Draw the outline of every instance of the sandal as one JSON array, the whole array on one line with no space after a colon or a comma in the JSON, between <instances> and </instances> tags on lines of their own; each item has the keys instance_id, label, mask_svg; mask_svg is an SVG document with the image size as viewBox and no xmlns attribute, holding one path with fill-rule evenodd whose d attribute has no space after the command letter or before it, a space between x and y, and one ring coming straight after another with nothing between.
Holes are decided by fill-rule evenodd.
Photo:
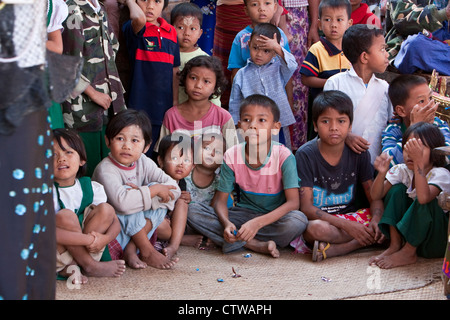
<instances>
[{"instance_id":1,"label":"sandal","mask_svg":"<svg viewBox=\"0 0 450 320\"><path fill-rule=\"evenodd\" d=\"M317 256L318 253L322 253L323 257L322 261L323 259L324 261L327 257L326 252L330 247L330 243L326 243L328 244L322 249L319 249L319 245L320 243L317 239L314 243L314 246L312 254L312 260L313 262L317 262L318 261Z\"/></svg>"}]
</instances>

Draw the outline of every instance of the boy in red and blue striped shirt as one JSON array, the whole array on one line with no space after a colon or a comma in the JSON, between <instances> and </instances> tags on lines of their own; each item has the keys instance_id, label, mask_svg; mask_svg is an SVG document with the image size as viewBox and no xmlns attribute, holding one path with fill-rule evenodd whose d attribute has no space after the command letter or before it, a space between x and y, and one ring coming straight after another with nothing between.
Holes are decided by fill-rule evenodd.
<instances>
[{"instance_id":1,"label":"boy in red and blue striped shirt","mask_svg":"<svg viewBox=\"0 0 450 320\"><path fill-rule=\"evenodd\" d=\"M130 91L127 106L131 108L146 111L150 118L153 130L152 144L149 150L153 150L153 145L158 139L165 111L177 103L178 99L178 86L176 74L180 63L179 47L177 41L177 34L175 28L161 17L161 12L168 6L168 0L120 0L130 9L130 20L125 23L122 28L124 33L131 63Z\"/></svg>"}]
</instances>

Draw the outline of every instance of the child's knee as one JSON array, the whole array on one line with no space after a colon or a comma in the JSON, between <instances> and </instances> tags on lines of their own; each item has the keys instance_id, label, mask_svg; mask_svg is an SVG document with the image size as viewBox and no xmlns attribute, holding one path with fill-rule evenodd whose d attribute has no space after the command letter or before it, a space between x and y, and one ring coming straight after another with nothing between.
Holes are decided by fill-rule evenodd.
<instances>
[{"instance_id":1,"label":"child's knee","mask_svg":"<svg viewBox=\"0 0 450 320\"><path fill-rule=\"evenodd\" d=\"M88 207L90 210L86 219L86 223L90 220L94 218L98 221L100 220L105 223L111 223L115 217L115 211L113 207L110 204L106 203L102 203L96 206L90 205L92 206Z\"/></svg>"},{"instance_id":2,"label":"child's knee","mask_svg":"<svg viewBox=\"0 0 450 320\"><path fill-rule=\"evenodd\" d=\"M78 217L72 210L66 209L62 209L55 214L55 219L56 227L58 227L66 230L77 231L81 231L81 227L79 222Z\"/></svg>"},{"instance_id":3,"label":"child's knee","mask_svg":"<svg viewBox=\"0 0 450 320\"><path fill-rule=\"evenodd\" d=\"M330 233L330 224L326 222L319 220L310 220L308 224L306 231L312 238L317 239L321 239L326 235Z\"/></svg>"}]
</instances>

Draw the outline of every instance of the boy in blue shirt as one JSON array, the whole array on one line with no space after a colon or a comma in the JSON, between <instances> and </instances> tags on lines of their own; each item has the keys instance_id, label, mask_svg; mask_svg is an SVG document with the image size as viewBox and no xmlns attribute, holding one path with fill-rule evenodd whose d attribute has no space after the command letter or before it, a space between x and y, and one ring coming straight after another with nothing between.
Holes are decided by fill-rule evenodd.
<instances>
[{"instance_id":1,"label":"boy in blue shirt","mask_svg":"<svg viewBox=\"0 0 450 320\"><path fill-rule=\"evenodd\" d=\"M119 0L127 5L130 11L130 20L123 25L123 29L131 63L131 77L128 107L140 110L145 110L150 117L153 130L152 144L149 149L150 153L159 137L160 130L165 111L178 103L178 91L177 74L180 63L180 56L176 29L161 17L161 12L168 6L168 0Z\"/></svg>"},{"instance_id":2,"label":"boy in blue shirt","mask_svg":"<svg viewBox=\"0 0 450 320\"><path fill-rule=\"evenodd\" d=\"M272 24L268 23L262 23L255 26L253 30L249 44L250 50L250 56L245 67L239 69L234 78L230 97L229 110L236 125L240 119L239 114L240 105L243 99L253 94L261 94L266 96L277 102L281 114L280 121L282 129L279 135L279 142L291 149L289 126L295 122L295 118L291 109L285 87L295 71L298 65L294 56L280 45L281 34L278 28Z\"/></svg>"},{"instance_id":3,"label":"boy in blue shirt","mask_svg":"<svg viewBox=\"0 0 450 320\"><path fill-rule=\"evenodd\" d=\"M252 31L255 26L260 23L270 23L276 11L278 4L278 2L274 0L244 0L245 8L245 13L251 18L251 24L239 32L236 36L233 42L228 62L228 68L232 73L232 80L238 70L246 65L247 61L250 56L249 43ZM289 53L290 51L288 40L284 32L279 28L282 37L281 40L281 46L285 48Z\"/></svg>"}]
</instances>

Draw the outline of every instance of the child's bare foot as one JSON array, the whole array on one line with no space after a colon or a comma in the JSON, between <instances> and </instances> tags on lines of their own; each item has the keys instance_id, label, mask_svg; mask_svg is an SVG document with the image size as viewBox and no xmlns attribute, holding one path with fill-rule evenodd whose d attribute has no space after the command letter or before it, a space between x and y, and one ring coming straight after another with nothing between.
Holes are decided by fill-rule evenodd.
<instances>
[{"instance_id":1,"label":"child's bare foot","mask_svg":"<svg viewBox=\"0 0 450 320\"><path fill-rule=\"evenodd\" d=\"M127 265L134 269L143 269L147 267L147 264L141 260L137 254L128 252L125 249L124 256L124 260L126 261Z\"/></svg>"},{"instance_id":2,"label":"child's bare foot","mask_svg":"<svg viewBox=\"0 0 450 320\"><path fill-rule=\"evenodd\" d=\"M388 256L400 250L402 248L399 246L389 246L388 249L387 249L380 254L376 256L371 257L369 260L369 265L376 265L378 261L383 258L383 257Z\"/></svg>"},{"instance_id":3,"label":"child's bare foot","mask_svg":"<svg viewBox=\"0 0 450 320\"><path fill-rule=\"evenodd\" d=\"M96 262L91 264L87 267L84 268L87 276L102 277L120 277L124 273L126 268L124 260L113 260L109 261Z\"/></svg>"},{"instance_id":4,"label":"child's bare foot","mask_svg":"<svg viewBox=\"0 0 450 320\"><path fill-rule=\"evenodd\" d=\"M207 248L211 248L211 249L216 247L215 243L209 238L208 237L205 243L205 247Z\"/></svg>"},{"instance_id":5,"label":"child's bare foot","mask_svg":"<svg viewBox=\"0 0 450 320\"><path fill-rule=\"evenodd\" d=\"M154 250L147 256L141 256L141 260L145 262L146 264L155 268L162 269L170 269L177 263L179 259L177 258L170 258L159 252L155 250Z\"/></svg>"},{"instance_id":6,"label":"child's bare foot","mask_svg":"<svg viewBox=\"0 0 450 320\"><path fill-rule=\"evenodd\" d=\"M280 255L279 250L278 250L275 242L271 240L264 242L254 239L252 239L246 243L245 247L253 251L261 253L268 254L277 259Z\"/></svg>"},{"instance_id":7,"label":"child's bare foot","mask_svg":"<svg viewBox=\"0 0 450 320\"><path fill-rule=\"evenodd\" d=\"M59 272L59 273L62 277L66 277L73 281L71 283L75 285L80 284L85 284L88 282L88 278L84 275L82 274L79 266L75 264L71 264L66 267L66 268Z\"/></svg>"},{"instance_id":8,"label":"child's bare foot","mask_svg":"<svg viewBox=\"0 0 450 320\"><path fill-rule=\"evenodd\" d=\"M417 256L415 250L409 250L406 244L402 249L390 255L381 257L376 263L376 265L383 269L389 269L405 265L414 264L417 260Z\"/></svg>"},{"instance_id":9,"label":"child's bare foot","mask_svg":"<svg viewBox=\"0 0 450 320\"><path fill-rule=\"evenodd\" d=\"M203 238L203 236L201 235L194 234L190 235L183 235L181 242L181 245L186 246L192 246L196 248L199 248L202 242Z\"/></svg>"},{"instance_id":10,"label":"child's bare foot","mask_svg":"<svg viewBox=\"0 0 450 320\"><path fill-rule=\"evenodd\" d=\"M167 258L172 259L176 254L178 249L179 248L169 244L168 246L162 249L162 254L166 256Z\"/></svg>"}]
</instances>

